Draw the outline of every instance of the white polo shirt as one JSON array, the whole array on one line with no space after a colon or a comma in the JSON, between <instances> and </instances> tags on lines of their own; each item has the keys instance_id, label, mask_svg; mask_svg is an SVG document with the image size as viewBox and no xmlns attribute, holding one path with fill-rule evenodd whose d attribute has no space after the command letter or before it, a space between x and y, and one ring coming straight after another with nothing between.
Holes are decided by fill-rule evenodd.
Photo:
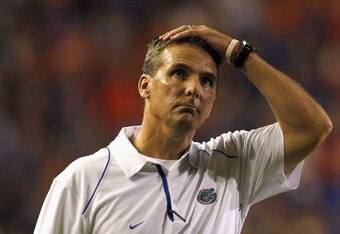
<instances>
[{"instance_id":1,"label":"white polo shirt","mask_svg":"<svg viewBox=\"0 0 340 234\"><path fill-rule=\"evenodd\" d=\"M84 233L216 233L240 233L248 211L251 205L266 198L288 190L297 188L299 181L303 163L287 176L283 172L284 153L282 132L278 123L250 131L239 131L226 133L205 143L192 142L186 153L168 169L153 162L148 162L147 158L136 150L127 138L138 134L140 127L131 127L123 128L115 140L107 147L90 156L79 158L71 164L59 175L55 178L43 205L34 233L46 234L51 233L61 234ZM172 212L167 212L170 208Z\"/></svg>"}]
</instances>

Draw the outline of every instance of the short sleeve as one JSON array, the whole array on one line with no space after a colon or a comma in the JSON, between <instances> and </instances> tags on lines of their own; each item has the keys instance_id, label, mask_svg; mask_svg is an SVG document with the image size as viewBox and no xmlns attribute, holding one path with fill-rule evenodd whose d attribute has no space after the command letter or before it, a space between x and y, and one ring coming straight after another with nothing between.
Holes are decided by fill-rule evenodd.
<instances>
[{"instance_id":1,"label":"short sleeve","mask_svg":"<svg viewBox=\"0 0 340 234\"><path fill-rule=\"evenodd\" d=\"M64 171L57 177L54 180L45 199L37 221L35 229L33 234L43 234L84 233L84 225L80 223L82 219L81 214L81 208L82 203L75 193L69 188L72 182L69 175Z\"/></svg>"},{"instance_id":2,"label":"short sleeve","mask_svg":"<svg viewBox=\"0 0 340 234\"><path fill-rule=\"evenodd\" d=\"M287 191L298 188L303 165L302 161L292 172L287 175L284 174L284 140L282 131L278 123L277 123L247 132L244 132L242 137L243 144L240 150L241 154L240 165L240 178L242 186L241 195L243 200L250 205L251 205L269 197Z\"/></svg>"}]
</instances>

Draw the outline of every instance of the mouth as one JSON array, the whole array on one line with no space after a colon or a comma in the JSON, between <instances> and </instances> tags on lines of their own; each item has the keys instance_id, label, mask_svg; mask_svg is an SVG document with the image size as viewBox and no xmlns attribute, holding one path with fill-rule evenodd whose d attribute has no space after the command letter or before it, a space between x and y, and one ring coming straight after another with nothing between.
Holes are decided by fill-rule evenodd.
<instances>
[{"instance_id":1,"label":"mouth","mask_svg":"<svg viewBox=\"0 0 340 234\"><path fill-rule=\"evenodd\" d=\"M193 114L198 113L199 115L199 112L200 114L199 109L192 105L182 104L184 105L180 105L176 106L182 111L180 112Z\"/></svg>"}]
</instances>

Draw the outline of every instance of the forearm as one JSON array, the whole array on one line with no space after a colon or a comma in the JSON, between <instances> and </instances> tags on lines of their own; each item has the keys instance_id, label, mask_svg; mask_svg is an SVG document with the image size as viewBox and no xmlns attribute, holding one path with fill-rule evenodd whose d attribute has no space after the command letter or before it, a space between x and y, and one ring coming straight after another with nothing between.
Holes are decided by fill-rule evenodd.
<instances>
[{"instance_id":1,"label":"forearm","mask_svg":"<svg viewBox=\"0 0 340 234\"><path fill-rule=\"evenodd\" d=\"M279 122L294 128L304 130L311 127L318 128L318 127L323 128L323 125L327 125L329 121L328 116L319 104L296 82L267 63L254 53L252 53L249 57L243 69L242 70L248 78L260 91L268 101Z\"/></svg>"},{"instance_id":2,"label":"forearm","mask_svg":"<svg viewBox=\"0 0 340 234\"><path fill-rule=\"evenodd\" d=\"M323 109L299 84L271 66L254 53L251 53L246 62L242 70L248 78L260 91L268 101L283 131L285 138L285 144L290 146L285 148L287 155L292 154L297 154L299 161L304 157L319 144L321 143L331 130L332 126L330 119ZM293 145L298 145L303 146L299 148L291 147ZM296 143L297 139L300 143Z\"/></svg>"}]
</instances>

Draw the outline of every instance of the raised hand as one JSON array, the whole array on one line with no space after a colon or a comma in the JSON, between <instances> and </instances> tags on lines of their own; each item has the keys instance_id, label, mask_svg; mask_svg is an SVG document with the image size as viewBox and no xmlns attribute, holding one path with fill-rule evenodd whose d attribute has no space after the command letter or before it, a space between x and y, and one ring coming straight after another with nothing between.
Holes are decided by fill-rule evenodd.
<instances>
[{"instance_id":1,"label":"raised hand","mask_svg":"<svg viewBox=\"0 0 340 234\"><path fill-rule=\"evenodd\" d=\"M165 33L159 37L160 39L165 40L175 40L187 37L193 36L197 36L205 40L223 57L225 57L225 53L228 46L232 38L229 36L219 32L204 25L199 26L191 25L184 25L179 27Z\"/></svg>"}]
</instances>

